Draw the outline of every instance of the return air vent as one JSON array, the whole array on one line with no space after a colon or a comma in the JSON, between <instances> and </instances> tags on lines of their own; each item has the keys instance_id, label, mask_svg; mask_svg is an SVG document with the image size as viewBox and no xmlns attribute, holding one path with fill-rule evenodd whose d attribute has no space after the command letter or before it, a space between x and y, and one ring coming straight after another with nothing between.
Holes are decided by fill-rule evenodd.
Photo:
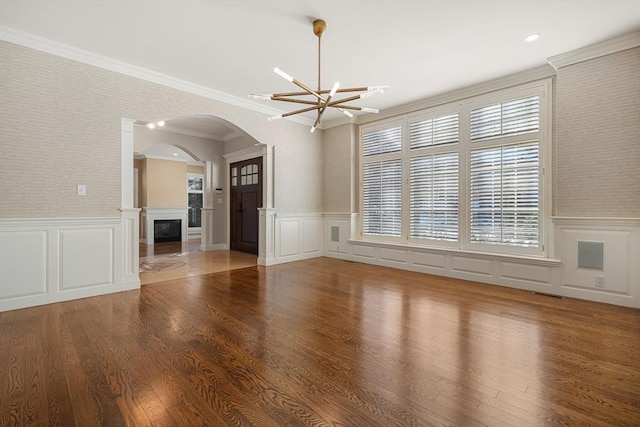
<instances>
[{"instance_id":1,"label":"return air vent","mask_svg":"<svg viewBox=\"0 0 640 427\"><path fill-rule=\"evenodd\" d=\"M331 226L331 242L339 242L339 230L340 230L339 226Z\"/></svg>"},{"instance_id":2,"label":"return air vent","mask_svg":"<svg viewBox=\"0 0 640 427\"><path fill-rule=\"evenodd\" d=\"M578 241L578 268L586 268L590 269L603 270L603 266L604 242L588 241Z\"/></svg>"}]
</instances>

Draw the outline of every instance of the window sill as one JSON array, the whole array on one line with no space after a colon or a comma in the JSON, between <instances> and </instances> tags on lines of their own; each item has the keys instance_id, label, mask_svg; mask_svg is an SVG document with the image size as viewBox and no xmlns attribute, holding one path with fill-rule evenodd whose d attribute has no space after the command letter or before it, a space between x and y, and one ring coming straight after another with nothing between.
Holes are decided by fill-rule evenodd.
<instances>
[{"instance_id":1,"label":"window sill","mask_svg":"<svg viewBox=\"0 0 640 427\"><path fill-rule=\"evenodd\" d=\"M519 262L533 265L552 266L558 266L562 263L559 259L546 258L541 256L513 255L494 253L476 251L453 248L431 246L402 243L397 243L366 240L349 239L348 243L353 245L388 248L393 249L399 249L427 253L434 253L446 255L454 255L485 259L497 259L503 261Z\"/></svg>"}]
</instances>

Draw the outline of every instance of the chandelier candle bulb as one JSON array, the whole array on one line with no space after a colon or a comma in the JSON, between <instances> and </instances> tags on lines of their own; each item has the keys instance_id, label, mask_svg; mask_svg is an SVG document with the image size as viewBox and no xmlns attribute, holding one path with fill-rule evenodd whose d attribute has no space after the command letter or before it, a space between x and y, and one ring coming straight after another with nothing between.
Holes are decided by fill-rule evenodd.
<instances>
[{"instance_id":1,"label":"chandelier candle bulb","mask_svg":"<svg viewBox=\"0 0 640 427\"><path fill-rule=\"evenodd\" d=\"M271 100L273 96L273 94L249 94L249 97L254 99L267 100Z\"/></svg>"},{"instance_id":2,"label":"chandelier candle bulb","mask_svg":"<svg viewBox=\"0 0 640 427\"><path fill-rule=\"evenodd\" d=\"M274 72L286 80L290 82L293 82L294 78L283 71L277 67L275 67L274 70Z\"/></svg>"},{"instance_id":3,"label":"chandelier candle bulb","mask_svg":"<svg viewBox=\"0 0 640 427\"><path fill-rule=\"evenodd\" d=\"M375 95L382 93L382 91L378 89L374 90L365 92L360 95L360 98L363 99L368 98Z\"/></svg>"},{"instance_id":4,"label":"chandelier candle bulb","mask_svg":"<svg viewBox=\"0 0 640 427\"><path fill-rule=\"evenodd\" d=\"M340 87L340 83L338 82L336 82L333 86L329 94L329 97L333 97L339 88Z\"/></svg>"}]
</instances>

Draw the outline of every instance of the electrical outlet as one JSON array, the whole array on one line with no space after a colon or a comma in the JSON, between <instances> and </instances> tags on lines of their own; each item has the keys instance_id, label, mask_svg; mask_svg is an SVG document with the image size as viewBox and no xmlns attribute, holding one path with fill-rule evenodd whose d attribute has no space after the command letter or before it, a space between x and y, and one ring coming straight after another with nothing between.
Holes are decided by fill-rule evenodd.
<instances>
[{"instance_id":1,"label":"electrical outlet","mask_svg":"<svg viewBox=\"0 0 640 427\"><path fill-rule=\"evenodd\" d=\"M600 288L605 288L605 276L595 276L595 287Z\"/></svg>"}]
</instances>

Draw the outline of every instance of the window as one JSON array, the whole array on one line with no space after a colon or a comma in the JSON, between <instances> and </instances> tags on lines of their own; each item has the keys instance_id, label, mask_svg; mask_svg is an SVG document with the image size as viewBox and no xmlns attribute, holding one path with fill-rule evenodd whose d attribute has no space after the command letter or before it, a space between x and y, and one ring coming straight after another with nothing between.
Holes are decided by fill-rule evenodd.
<instances>
[{"instance_id":1,"label":"window","mask_svg":"<svg viewBox=\"0 0 640 427\"><path fill-rule=\"evenodd\" d=\"M455 247L462 249L530 255L544 255L543 221L545 217L544 154L548 151L545 144L549 144L546 95L550 90L550 82L546 81L473 98L404 116L400 119L361 127L361 228L363 237L434 246Z\"/></svg>"},{"instance_id":2,"label":"window","mask_svg":"<svg viewBox=\"0 0 640 427\"><path fill-rule=\"evenodd\" d=\"M203 202L204 176L199 174L188 174L187 179L188 207L189 205L188 222L188 227L193 228L201 227L201 210L203 207Z\"/></svg>"},{"instance_id":3,"label":"window","mask_svg":"<svg viewBox=\"0 0 640 427\"><path fill-rule=\"evenodd\" d=\"M363 133L363 158L362 182L363 194L362 199L363 213L362 220L363 234L375 236L401 237L402 213L401 199L402 195L402 163L401 158L402 136L402 129L399 125Z\"/></svg>"},{"instance_id":4,"label":"window","mask_svg":"<svg viewBox=\"0 0 640 427\"><path fill-rule=\"evenodd\" d=\"M410 171L410 238L428 238L452 241L458 241L458 153L445 153L434 155L411 158Z\"/></svg>"}]
</instances>

